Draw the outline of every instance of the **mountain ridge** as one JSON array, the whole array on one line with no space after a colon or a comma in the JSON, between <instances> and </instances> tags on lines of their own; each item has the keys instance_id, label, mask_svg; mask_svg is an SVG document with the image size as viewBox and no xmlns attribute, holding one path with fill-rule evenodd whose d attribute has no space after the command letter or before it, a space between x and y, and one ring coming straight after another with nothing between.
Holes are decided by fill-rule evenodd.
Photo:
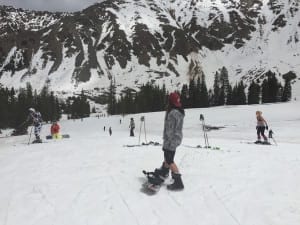
<instances>
[{"instance_id":1,"label":"mountain ridge","mask_svg":"<svg viewBox=\"0 0 300 225\"><path fill-rule=\"evenodd\" d=\"M58 13L40 12L12 9L6 10L0 7L1 17L6 13L12 17L16 14L21 18L14 21L18 29L14 30L4 25L9 23L0 23L0 82L9 87L16 87L25 86L29 81L35 89L40 89L45 85L49 85L50 89L60 93L69 93L86 90L93 94L101 93L109 87L110 79L115 78L119 94L125 87L136 88L149 81L160 84L164 83L168 89L178 89L185 83L195 76L195 70L205 72L208 86L212 86L214 73L224 65L229 71L231 83L244 79L247 83L253 79L263 79L265 71L271 70L277 73L278 78L282 80L282 74L292 71L299 77L300 66L296 61L300 56L299 31L300 23L299 2L295 0L272 0L268 1L248 0L213 0L209 1L193 0L186 1L138 0L127 1L121 0L99 2L79 12L71 13Z\"/></svg>"}]
</instances>

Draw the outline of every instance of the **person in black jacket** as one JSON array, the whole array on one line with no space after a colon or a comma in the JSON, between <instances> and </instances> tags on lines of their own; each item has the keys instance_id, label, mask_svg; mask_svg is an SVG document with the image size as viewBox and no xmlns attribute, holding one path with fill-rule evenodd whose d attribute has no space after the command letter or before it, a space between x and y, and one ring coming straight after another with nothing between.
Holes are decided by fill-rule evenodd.
<instances>
[{"instance_id":1,"label":"person in black jacket","mask_svg":"<svg viewBox=\"0 0 300 225\"><path fill-rule=\"evenodd\" d=\"M130 126L129 124L130 132L130 136L132 136L133 138L134 135L135 123L133 118L131 118L130 121Z\"/></svg>"}]
</instances>

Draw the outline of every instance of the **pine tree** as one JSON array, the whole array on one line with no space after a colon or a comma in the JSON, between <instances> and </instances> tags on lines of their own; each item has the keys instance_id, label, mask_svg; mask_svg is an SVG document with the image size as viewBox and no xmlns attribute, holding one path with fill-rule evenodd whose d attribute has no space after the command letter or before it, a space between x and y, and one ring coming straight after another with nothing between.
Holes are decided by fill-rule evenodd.
<instances>
[{"instance_id":1,"label":"pine tree","mask_svg":"<svg viewBox=\"0 0 300 225\"><path fill-rule=\"evenodd\" d=\"M268 78L264 80L262 86L262 103L268 103L275 102L278 100L279 88L280 86L276 77L275 74L270 71L269 71L264 75Z\"/></svg>"},{"instance_id":2,"label":"pine tree","mask_svg":"<svg viewBox=\"0 0 300 225\"><path fill-rule=\"evenodd\" d=\"M227 105L232 105L233 103L233 92L232 87L229 83L227 95L226 102Z\"/></svg>"},{"instance_id":3,"label":"pine tree","mask_svg":"<svg viewBox=\"0 0 300 225\"><path fill-rule=\"evenodd\" d=\"M202 77L201 81L202 79L202 81L200 89L200 107L208 107L209 105L209 98L206 84L205 80L205 76L203 72Z\"/></svg>"},{"instance_id":4,"label":"pine tree","mask_svg":"<svg viewBox=\"0 0 300 225\"><path fill-rule=\"evenodd\" d=\"M184 108L187 108L188 106L188 94L189 90L188 89L188 85L184 84L182 87L181 92L181 101Z\"/></svg>"},{"instance_id":5,"label":"pine tree","mask_svg":"<svg viewBox=\"0 0 300 225\"><path fill-rule=\"evenodd\" d=\"M226 67L223 66L220 72L220 83L221 89L224 89L220 91L224 92L220 94L223 95L224 95L224 100L219 98L220 100L220 102L225 102L222 104L221 105L225 104L228 93L229 84L228 71L226 68Z\"/></svg>"},{"instance_id":6,"label":"pine tree","mask_svg":"<svg viewBox=\"0 0 300 225\"><path fill-rule=\"evenodd\" d=\"M246 104L246 98L245 87L243 83L243 81L241 81L238 86L238 87L239 103L237 104L242 105Z\"/></svg>"},{"instance_id":7,"label":"pine tree","mask_svg":"<svg viewBox=\"0 0 300 225\"><path fill-rule=\"evenodd\" d=\"M193 79L191 79L189 85L189 101L188 108L194 108L196 104L195 105L196 100L194 99L196 99L195 92L196 86L195 88L195 83Z\"/></svg>"},{"instance_id":8,"label":"pine tree","mask_svg":"<svg viewBox=\"0 0 300 225\"><path fill-rule=\"evenodd\" d=\"M259 104L260 88L259 84L258 84L254 81L252 81L248 89L248 104Z\"/></svg>"},{"instance_id":9,"label":"pine tree","mask_svg":"<svg viewBox=\"0 0 300 225\"><path fill-rule=\"evenodd\" d=\"M292 89L290 79L285 79L285 84L283 89L282 98L282 102L286 102L291 100L292 96Z\"/></svg>"},{"instance_id":10,"label":"pine tree","mask_svg":"<svg viewBox=\"0 0 300 225\"><path fill-rule=\"evenodd\" d=\"M108 107L107 112L112 115L116 114L115 113L115 108L116 100L115 93L116 95L116 90L115 83L113 79L111 79L109 90L108 97Z\"/></svg>"},{"instance_id":11,"label":"pine tree","mask_svg":"<svg viewBox=\"0 0 300 225\"><path fill-rule=\"evenodd\" d=\"M219 103L220 89L220 82L219 73L217 72L216 71L214 79L213 92L213 101L212 105L216 106L220 104L217 103Z\"/></svg>"},{"instance_id":12,"label":"pine tree","mask_svg":"<svg viewBox=\"0 0 300 225\"><path fill-rule=\"evenodd\" d=\"M269 96L270 96L269 92L269 88L268 81L265 79L262 84L262 100L261 98L262 103L266 103L270 102Z\"/></svg>"},{"instance_id":13,"label":"pine tree","mask_svg":"<svg viewBox=\"0 0 300 225\"><path fill-rule=\"evenodd\" d=\"M220 88L218 101L217 105L224 105L225 103L225 91L223 87L223 86Z\"/></svg>"},{"instance_id":14,"label":"pine tree","mask_svg":"<svg viewBox=\"0 0 300 225\"><path fill-rule=\"evenodd\" d=\"M202 84L200 78L201 77L198 77L196 86L194 96L194 106L195 108L199 108L201 105L201 98L202 96L201 97L202 92L201 94L202 90L201 91L202 87Z\"/></svg>"}]
</instances>

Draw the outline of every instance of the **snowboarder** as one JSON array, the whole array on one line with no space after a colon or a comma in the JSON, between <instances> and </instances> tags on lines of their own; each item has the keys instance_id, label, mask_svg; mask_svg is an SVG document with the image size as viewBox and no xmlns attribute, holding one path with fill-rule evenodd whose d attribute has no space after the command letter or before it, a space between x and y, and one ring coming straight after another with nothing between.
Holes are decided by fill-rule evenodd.
<instances>
[{"instance_id":1,"label":"snowboarder","mask_svg":"<svg viewBox=\"0 0 300 225\"><path fill-rule=\"evenodd\" d=\"M131 118L130 121L130 126L129 124L130 132L130 136L133 137L134 135L135 123L133 118Z\"/></svg>"},{"instance_id":2,"label":"snowboarder","mask_svg":"<svg viewBox=\"0 0 300 225\"><path fill-rule=\"evenodd\" d=\"M112 130L110 126L109 128L109 134L111 137L112 134Z\"/></svg>"},{"instance_id":3,"label":"snowboarder","mask_svg":"<svg viewBox=\"0 0 300 225\"><path fill-rule=\"evenodd\" d=\"M34 108L30 108L29 110L29 114L27 118L26 122L30 122L28 121L32 120L34 128L34 133L36 138L34 142L35 143L40 143L42 142L40 136L40 134L42 126L42 118L41 113L37 111Z\"/></svg>"},{"instance_id":4,"label":"snowboarder","mask_svg":"<svg viewBox=\"0 0 300 225\"><path fill-rule=\"evenodd\" d=\"M172 177L174 181L173 183L167 186L168 189L173 190L180 190L184 188L184 187L179 170L174 160L176 149L181 143L182 139L182 135L183 121L185 114L184 110L180 101L180 97L175 91L169 95L168 104L164 123L163 140L163 144L164 160L162 165L159 169L155 169L154 173L162 179L168 178L170 169L172 173Z\"/></svg>"},{"instance_id":5,"label":"snowboarder","mask_svg":"<svg viewBox=\"0 0 300 225\"><path fill-rule=\"evenodd\" d=\"M265 129L268 130L268 126L266 121L262 116L262 112L260 111L256 111L257 127L256 125L257 135L257 141L254 143L262 143L261 140L261 135L264 139L264 143L268 143L268 140L264 133Z\"/></svg>"},{"instance_id":6,"label":"snowboarder","mask_svg":"<svg viewBox=\"0 0 300 225\"><path fill-rule=\"evenodd\" d=\"M60 133L59 134L60 128L60 127L58 123L56 122L58 121L54 121L51 127L51 134L53 139L61 139L62 137Z\"/></svg>"}]
</instances>

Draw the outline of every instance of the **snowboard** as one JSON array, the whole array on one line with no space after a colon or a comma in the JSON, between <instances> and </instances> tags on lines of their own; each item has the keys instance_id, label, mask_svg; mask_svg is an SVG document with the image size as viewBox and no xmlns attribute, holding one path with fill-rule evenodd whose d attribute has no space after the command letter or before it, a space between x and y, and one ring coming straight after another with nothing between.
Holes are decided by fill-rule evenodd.
<instances>
[{"instance_id":1,"label":"snowboard","mask_svg":"<svg viewBox=\"0 0 300 225\"><path fill-rule=\"evenodd\" d=\"M70 138L70 135L68 134L62 134L61 137L62 139L66 138ZM52 135L47 135L46 138L47 140L52 139L53 139Z\"/></svg>"},{"instance_id":2,"label":"snowboard","mask_svg":"<svg viewBox=\"0 0 300 225\"><path fill-rule=\"evenodd\" d=\"M148 172L144 170L143 169L142 173L146 176L147 180L147 181L142 184L142 188L141 191L149 195L153 195L157 193L160 189L164 181L163 179L158 176L153 172Z\"/></svg>"}]
</instances>

